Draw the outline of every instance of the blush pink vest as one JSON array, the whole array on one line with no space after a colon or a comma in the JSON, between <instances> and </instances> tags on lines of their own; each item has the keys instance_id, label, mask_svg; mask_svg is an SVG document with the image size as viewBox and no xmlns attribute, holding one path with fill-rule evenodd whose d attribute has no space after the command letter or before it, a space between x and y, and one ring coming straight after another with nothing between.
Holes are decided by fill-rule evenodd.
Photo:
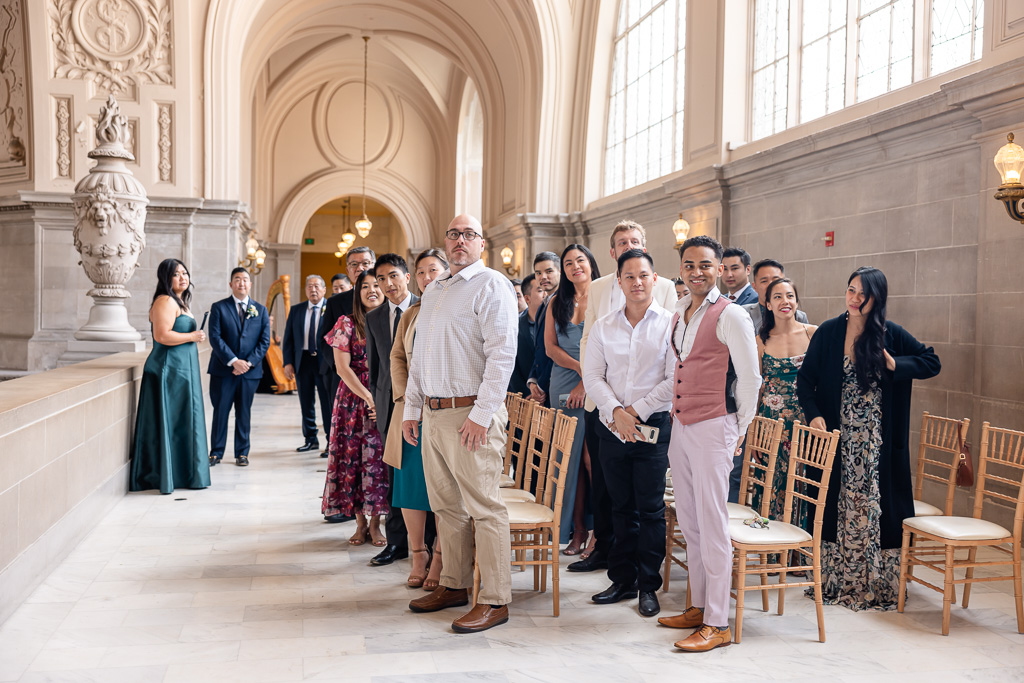
<instances>
[{"instance_id":1,"label":"blush pink vest","mask_svg":"<svg viewBox=\"0 0 1024 683\"><path fill-rule=\"evenodd\" d=\"M673 417L683 425L690 425L725 415L736 410L735 401L731 399L731 386L734 375L728 347L719 340L716 333L717 322L722 313L731 303L725 296L721 297L705 311L699 325L691 351L683 362L677 361L674 376L674 396L672 405ZM680 317L678 313L673 317L672 328L674 332Z\"/></svg>"}]
</instances>

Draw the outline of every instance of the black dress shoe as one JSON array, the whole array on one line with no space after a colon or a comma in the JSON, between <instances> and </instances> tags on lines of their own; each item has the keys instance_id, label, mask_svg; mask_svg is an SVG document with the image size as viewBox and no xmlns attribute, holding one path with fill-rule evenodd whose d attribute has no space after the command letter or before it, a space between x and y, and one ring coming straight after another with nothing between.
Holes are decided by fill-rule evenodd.
<instances>
[{"instance_id":1,"label":"black dress shoe","mask_svg":"<svg viewBox=\"0 0 1024 683\"><path fill-rule=\"evenodd\" d=\"M327 450L325 450L321 452L320 457L323 458L328 458L329 456L329 454Z\"/></svg>"},{"instance_id":2,"label":"black dress shoe","mask_svg":"<svg viewBox=\"0 0 1024 683\"><path fill-rule=\"evenodd\" d=\"M242 455L240 456L236 456L235 460L237 466L241 466L243 467L249 465L249 461L246 455Z\"/></svg>"},{"instance_id":3,"label":"black dress shoe","mask_svg":"<svg viewBox=\"0 0 1024 683\"><path fill-rule=\"evenodd\" d=\"M341 523L351 521L355 519L354 516L348 516L340 513L333 515L323 517L327 523Z\"/></svg>"},{"instance_id":4,"label":"black dress shoe","mask_svg":"<svg viewBox=\"0 0 1024 683\"><path fill-rule=\"evenodd\" d=\"M641 591L639 594L639 612L642 616L649 617L657 615L660 611L660 604L655 592L651 591Z\"/></svg>"},{"instance_id":5,"label":"black dress shoe","mask_svg":"<svg viewBox=\"0 0 1024 683\"><path fill-rule=\"evenodd\" d=\"M310 442L306 442L303 446L296 448L296 452L306 452L315 450L319 449L319 444L315 441Z\"/></svg>"},{"instance_id":6,"label":"black dress shoe","mask_svg":"<svg viewBox=\"0 0 1024 683\"><path fill-rule=\"evenodd\" d=\"M395 545L387 545L381 552L370 560L369 564L372 566L383 566L388 565L397 560L408 558L408 549L400 549Z\"/></svg>"},{"instance_id":7,"label":"black dress shoe","mask_svg":"<svg viewBox=\"0 0 1024 683\"><path fill-rule=\"evenodd\" d=\"M596 604L613 604L625 599L629 599L636 598L638 594L637 583L627 584L613 583L608 589L592 596L592 601Z\"/></svg>"},{"instance_id":8,"label":"black dress shoe","mask_svg":"<svg viewBox=\"0 0 1024 683\"><path fill-rule=\"evenodd\" d=\"M211 467L216 465L220 463L221 462L221 458L216 456L210 455L209 458L209 464Z\"/></svg>"},{"instance_id":9,"label":"black dress shoe","mask_svg":"<svg viewBox=\"0 0 1024 683\"><path fill-rule=\"evenodd\" d=\"M604 570L608 568L608 562L606 556L595 552L591 554L588 558L576 561L567 565L566 569L571 572L589 572L599 570Z\"/></svg>"}]
</instances>

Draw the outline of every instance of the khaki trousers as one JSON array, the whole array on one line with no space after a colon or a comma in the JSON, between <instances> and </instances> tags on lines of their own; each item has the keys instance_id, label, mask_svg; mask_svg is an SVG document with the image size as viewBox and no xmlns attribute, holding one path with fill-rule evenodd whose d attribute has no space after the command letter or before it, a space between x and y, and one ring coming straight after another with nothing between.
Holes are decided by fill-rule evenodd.
<instances>
[{"instance_id":1,"label":"khaki trousers","mask_svg":"<svg viewBox=\"0 0 1024 683\"><path fill-rule=\"evenodd\" d=\"M436 515L443 560L440 585L456 589L472 587L474 539L476 546L476 556L481 575L480 603L498 605L511 603L511 543L507 509L499 492L506 439L507 412L503 404L492 418L483 445L471 454L461 443L458 430L468 417L472 407L436 410L424 406L421 437L423 465L431 509Z\"/></svg>"}]
</instances>

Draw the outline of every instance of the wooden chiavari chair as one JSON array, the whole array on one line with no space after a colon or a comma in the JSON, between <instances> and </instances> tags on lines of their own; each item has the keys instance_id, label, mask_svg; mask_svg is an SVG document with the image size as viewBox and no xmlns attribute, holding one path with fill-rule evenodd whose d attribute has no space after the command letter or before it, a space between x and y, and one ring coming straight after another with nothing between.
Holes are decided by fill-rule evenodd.
<instances>
[{"instance_id":1,"label":"wooden chiavari chair","mask_svg":"<svg viewBox=\"0 0 1024 683\"><path fill-rule=\"evenodd\" d=\"M506 405L509 421L507 429L506 451L504 460L503 473L500 485L503 488L521 488L523 476L522 465L525 457L531 422L532 411L536 403L525 398L520 394L508 392L506 399Z\"/></svg>"},{"instance_id":2,"label":"wooden chiavari chair","mask_svg":"<svg viewBox=\"0 0 1024 683\"><path fill-rule=\"evenodd\" d=\"M914 489L914 508L915 516L925 516L952 515L957 472L961 457L966 457L961 446L965 444L970 423L970 419L959 420L936 416L923 412ZM941 509L923 500L923 485L926 480L936 482L944 486L946 493L944 508Z\"/></svg>"}]
</instances>

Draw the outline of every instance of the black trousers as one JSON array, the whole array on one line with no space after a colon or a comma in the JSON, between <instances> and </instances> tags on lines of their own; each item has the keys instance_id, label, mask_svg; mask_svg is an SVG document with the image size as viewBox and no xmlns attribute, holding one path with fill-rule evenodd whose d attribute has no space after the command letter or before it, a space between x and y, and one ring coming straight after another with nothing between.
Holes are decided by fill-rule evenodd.
<instances>
[{"instance_id":1,"label":"black trousers","mask_svg":"<svg viewBox=\"0 0 1024 683\"><path fill-rule=\"evenodd\" d=\"M595 543L594 552L606 557L610 554L614 541L614 532L612 518L612 504L605 481L603 466L599 457L600 441L598 430L600 423L599 411L596 409L584 414L585 426L585 440L590 455L591 471L591 500Z\"/></svg>"},{"instance_id":2,"label":"black trousers","mask_svg":"<svg viewBox=\"0 0 1024 683\"><path fill-rule=\"evenodd\" d=\"M320 374L328 388L329 394L329 399L327 403L329 415L333 415L333 410L341 380L334 366L330 364L328 372ZM328 442L329 444L329 435Z\"/></svg>"},{"instance_id":3,"label":"black trousers","mask_svg":"<svg viewBox=\"0 0 1024 683\"><path fill-rule=\"evenodd\" d=\"M331 415L331 399L327 376L319 373L317 358L309 352L303 351L302 359L295 376L299 399L302 418L302 431L306 442L318 442L318 436L316 421L316 399L319 399L322 420L326 439L324 443L329 443Z\"/></svg>"},{"instance_id":4,"label":"black trousers","mask_svg":"<svg viewBox=\"0 0 1024 683\"><path fill-rule=\"evenodd\" d=\"M614 543L609 558L608 576L613 583L631 584L637 582L640 591L654 592L662 585L661 570L665 555L665 536L666 532L664 496L668 459L667 454L671 429L670 414L666 411L651 415L646 424L660 429L657 444L637 443L623 443L602 423L597 428L600 441L600 458L612 504L612 521L614 532Z\"/></svg>"}]
</instances>

